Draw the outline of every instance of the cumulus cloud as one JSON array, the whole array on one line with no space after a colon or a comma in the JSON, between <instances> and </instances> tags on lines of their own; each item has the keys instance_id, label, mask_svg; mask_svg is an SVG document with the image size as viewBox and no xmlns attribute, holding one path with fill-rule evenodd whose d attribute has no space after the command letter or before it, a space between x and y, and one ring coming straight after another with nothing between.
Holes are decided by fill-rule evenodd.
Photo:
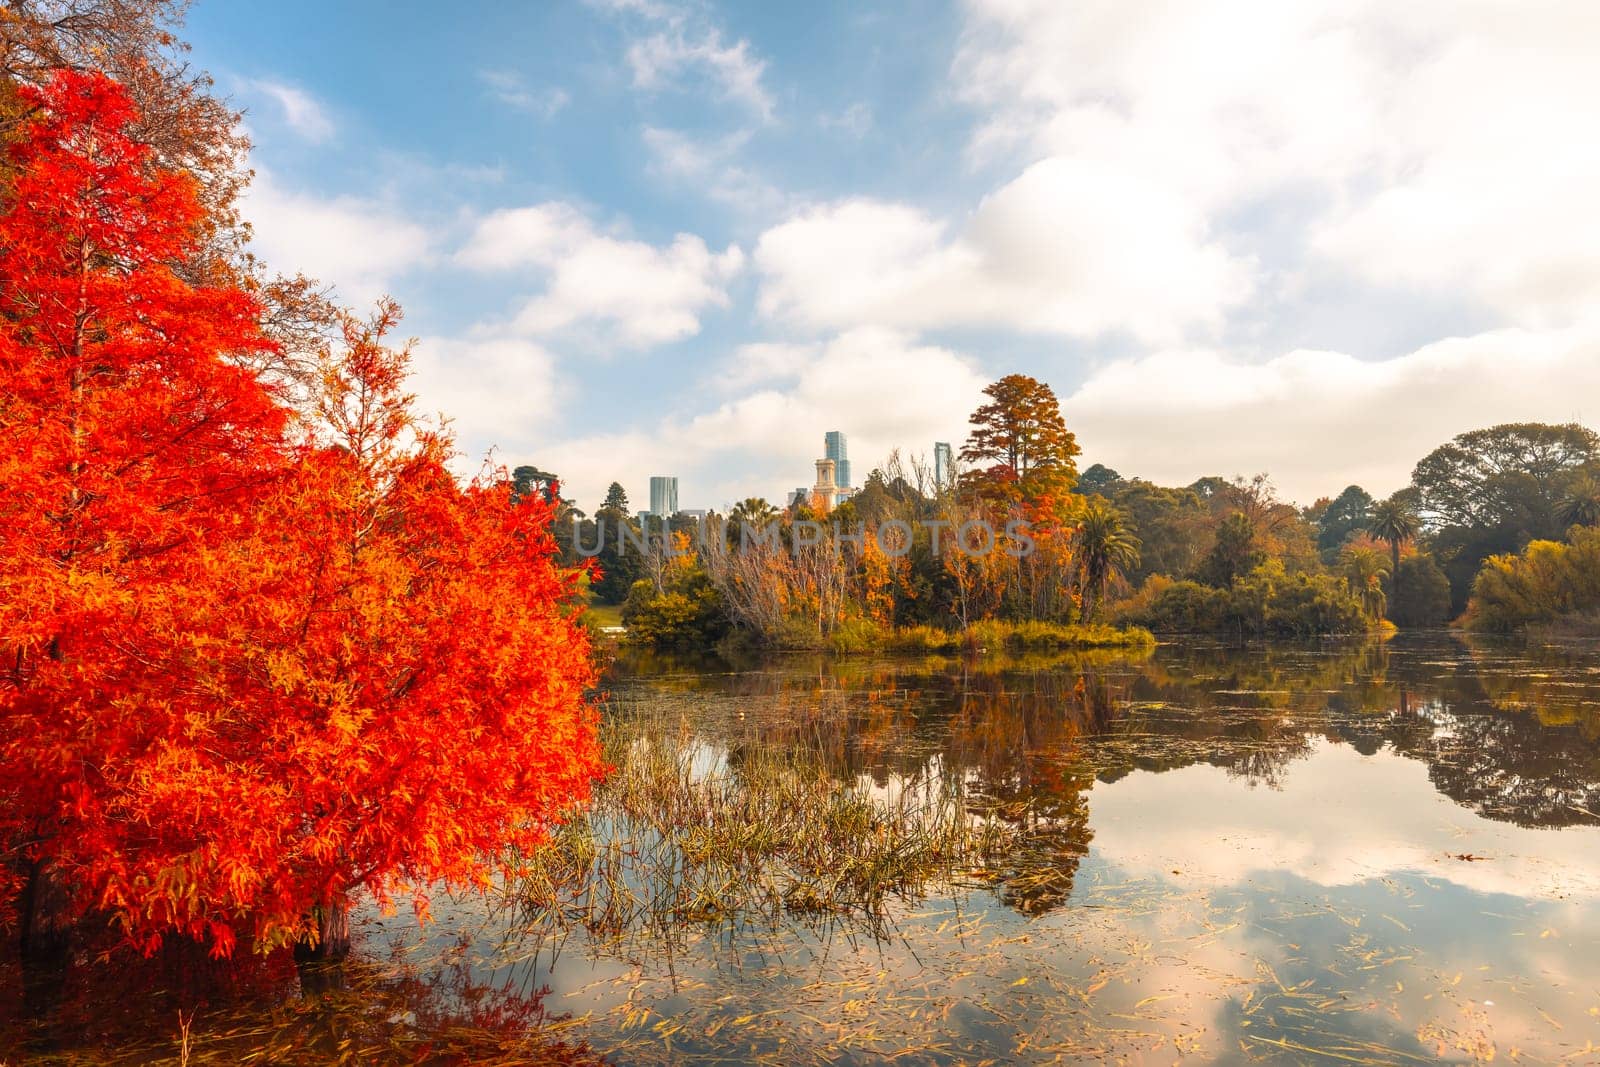
<instances>
[{"instance_id":1,"label":"cumulus cloud","mask_svg":"<svg viewBox=\"0 0 1600 1067\"><path fill-rule=\"evenodd\" d=\"M1066 157L1182 205L1180 214L1213 224L1295 204L1312 219L1277 270L1287 281L1303 269L1330 267L1376 286L1403 286L1470 295L1521 325L1561 324L1600 297L1599 220L1589 204L1600 173L1600 146L1576 132L1600 127L1600 66L1592 62L1600 11L1595 6L1364 2L1068 5L1042 0L974 0L954 74L960 91L981 115L971 146L974 159Z\"/></svg>"},{"instance_id":2,"label":"cumulus cloud","mask_svg":"<svg viewBox=\"0 0 1600 1067\"><path fill-rule=\"evenodd\" d=\"M1354 483L1383 496L1407 483L1414 464L1433 448L1466 430L1511 421L1565 422L1596 414L1581 408L1585 398L1600 397L1600 329L1579 326L1557 331L1506 329L1433 343L1394 360L1364 361L1333 351L1294 351L1256 365L1210 350L1172 350L1114 362L1096 371L1062 406L1086 453L1086 460L1165 484L1186 484L1201 476L1247 474L1266 468L1286 496L1304 504Z\"/></svg>"},{"instance_id":3,"label":"cumulus cloud","mask_svg":"<svg viewBox=\"0 0 1600 1067\"><path fill-rule=\"evenodd\" d=\"M481 448L514 446L526 439L536 418L558 409L566 394L551 355L539 345L517 338L468 339L447 337L421 337L413 350L412 378L407 385L418 398L418 409L431 417L448 418L460 435L463 446ZM469 453L465 459L473 465L483 456Z\"/></svg>"},{"instance_id":4,"label":"cumulus cloud","mask_svg":"<svg viewBox=\"0 0 1600 1067\"><path fill-rule=\"evenodd\" d=\"M247 83L249 89L270 98L278 108L286 125L299 136L312 143L321 143L330 138L335 131L334 125L319 102L306 91L284 83L268 79L255 79Z\"/></svg>"},{"instance_id":5,"label":"cumulus cloud","mask_svg":"<svg viewBox=\"0 0 1600 1067\"><path fill-rule=\"evenodd\" d=\"M846 432L858 482L895 447L911 455L930 453L933 441L959 437L988 380L967 358L949 349L914 342L899 332L861 328L817 346L766 345L742 352L762 365L746 389L703 411L676 414L636 430L551 442L537 454L562 476L582 506L599 500L611 480L620 480L633 496L642 493L650 475L669 474L680 476L680 499L685 507L723 507L753 494L781 504L790 490L815 481L813 461L823 454L823 433L834 428Z\"/></svg>"},{"instance_id":6,"label":"cumulus cloud","mask_svg":"<svg viewBox=\"0 0 1600 1067\"><path fill-rule=\"evenodd\" d=\"M1243 301L1251 291L1251 265L1209 238L1205 220L1169 189L1056 157L1039 162L984 200L958 233L911 206L855 199L815 208L762 234L754 259L764 278L759 302L763 313L811 327L840 328L869 322L920 330L948 326L985 326L1089 337L1120 331L1153 342L1172 342L1194 330L1216 329L1225 310Z\"/></svg>"},{"instance_id":7,"label":"cumulus cloud","mask_svg":"<svg viewBox=\"0 0 1600 1067\"><path fill-rule=\"evenodd\" d=\"M797 379L822 350L822 345L790 342L755 342L738 346L734 353L715 366L705 380L707 386L721 393L733 394L745 391L754 386Z\"/></svg>"},{"instance_id":8,"label":"cumulus cloud","mask_svg":"<svg viewBox=\"0 0 1600 1067\"><path fill-rule=\"evenodd\" d=\"M364 304L384 294L395 295L394 279L431 261L435 235L402 210L375 199L350 196L324 197L291 188L258 163L253 181L243 198L242 211L253 227L253 246L270 267L286 273L300 272L336 286L346 301Z\"/></svg>"},{"instance_id":9,"label":"cumulus cloud","mask_svg":"<svg viewBox=\"0 0 1600 1067\"><path fill-rule=\"evenodd\" d=\"M580 325L601 326L620 344L641 347L679 340L699 332L701 315L707 308L728 306L726 283L742 269L744 255L736 244L715 253L699 237L680 233L670 245L659 246L600 232L582 211L566 203L552 202L528 207L496 211L482 218L455 260L464 266L485 271L533 270L543 277L544 289L524 302L510 324L513 331L536 336L555 334Z\"/></svg>"}]
</instances>

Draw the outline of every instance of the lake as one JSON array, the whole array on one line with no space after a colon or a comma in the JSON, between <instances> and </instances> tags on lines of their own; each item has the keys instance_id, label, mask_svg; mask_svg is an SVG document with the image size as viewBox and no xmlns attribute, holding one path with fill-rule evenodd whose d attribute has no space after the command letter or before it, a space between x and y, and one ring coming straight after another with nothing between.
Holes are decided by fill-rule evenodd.
<instances>
[{"instance_id":1,"label":"lake","mask_svg":"<svg viewBox=\"0 0 1600 1067\"><path fill-rule=\"evenodd\" d=\"M193 1057L316 1062L316 1056L489 1062L603 1056L621 1063L872 1062L900 1053L910 1062L1469 1062L1494 1058L1600 1063L1600 651L1421 634L1379 643L1231 648L1187 641L1135 655L879 660L792 657L734 664L624 656L607 675L608 746L619 773L591 817L536 863L539 875L488 898L434 896L432 925L362 909L356 963L336 1008L291 996L249 1010L204 1008L192 1023ZM169 1019L108 1040L133 1062L173 1053L176 1030Z\"/></svg>"}]
</instances>

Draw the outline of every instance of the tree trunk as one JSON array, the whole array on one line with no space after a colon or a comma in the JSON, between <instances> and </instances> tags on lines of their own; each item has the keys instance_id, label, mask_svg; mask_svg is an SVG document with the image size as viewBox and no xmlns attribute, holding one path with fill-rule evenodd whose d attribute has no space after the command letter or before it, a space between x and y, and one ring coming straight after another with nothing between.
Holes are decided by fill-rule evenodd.
<instances>
[{"instance_id":1,"label":"tree trunk","mask_svg":"<svg viewBox=\"0 0 1600 1067\"><path fill-rule=\"evenodd\" d=\"M42 860L30 865L20 904L21 923L19 949L25 1008L31 1017L46 1014L58 1003L64 986L71 945L71 925L68 919L69 896L51 866Z\"/></svg>"},{"instance_id":2,"label":"tree trunk","mask_svg":"<svg viewBox=\"0 0 1600 1067\"><path fill-rule=\"evenodd\" d=\"M305 940L293 947L302 993L313 996L340 991L345 988L345 969L342 964L351 951L348 902L342 896L312 908L311 918L317 929L318 939L315 945Z\"/></svg>"},{"instance_id":3,"label":"tree trunk","mask_svg":"<svg viewBox=\"0 0 1600 1067\"><path fill-rule=\"evenodd\" d=\"M304 940L295 946L295 957L298 962L325 963L341 961L349 955L351 947L349 924L349 903L341 897L324 903L313 908L311 918L316 925L318 934L316 945Z\"/></svg>"},{"instance_id":4,"label":"tree trunk","mask_svg":"<svg viewBox=\"0 0 1600 1067\"><path fill-rule=\"evenodd\" d=\"M1391 543L1392 561L1392 588L1394 592L1396 601L1398 601L1399 585L1400 542L1394 539Z\"/></svg>"}]
</instances>

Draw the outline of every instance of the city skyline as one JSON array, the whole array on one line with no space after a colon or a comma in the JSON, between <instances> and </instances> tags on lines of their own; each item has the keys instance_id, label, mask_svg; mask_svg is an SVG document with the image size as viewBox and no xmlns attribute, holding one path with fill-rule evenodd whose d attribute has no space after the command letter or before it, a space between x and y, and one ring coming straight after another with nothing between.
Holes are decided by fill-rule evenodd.
<instances>
[{"instance_id":1,"label":"city skyline","mask_svg":"<svg viewBox=\"0 0 1600 1067\"><path fill-rule=\"evenodd\" d=\"M679 477L673 476L651 475L648 487L650 506L637 512L638 515L686 514L691 512L726 511L740 500L754 498L764 499L785 507L791 506L798 498L814 501L822 484L822 461L828 461L829 478L828 483L834 490L826 506L831 507L848 499L860 486L853 484L848 449L848 434L841 430L828 430L823 433L824 456L814 462L818 480L812 484L779 491L776 495L760 492L744 492L702 508L684 507L679 495ZM948 448L943 442L934 442L935 470L943 469L938 467L938 451L941 447ZM660 510L669 500L673 509L664 513ZM874 463L872 470L880 469L880 463ZM583 500L579 499L575 503L582 509ZM920 457L922 453L912 453L913 457Z\"/></svg>"}]
</instances>

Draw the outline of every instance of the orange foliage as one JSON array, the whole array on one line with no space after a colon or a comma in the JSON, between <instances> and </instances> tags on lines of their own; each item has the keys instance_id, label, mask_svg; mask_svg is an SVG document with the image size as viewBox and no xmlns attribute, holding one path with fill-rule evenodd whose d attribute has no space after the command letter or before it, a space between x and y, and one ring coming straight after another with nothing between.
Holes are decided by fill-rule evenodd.
<instances>
[{"instance_id":1,"label":"orange foliage","mask_svg":"<svg viewBox=\"0 0 1600 1067\"><path fill-rule=\"evenodd\" d=\"M594 725L582 694L593 679L586 640L567 612L575 577L556 563L549 504L537 495L513 506L503 474L462 486L446 470L450 441L416 424L402 388L408 354L382 345L398 313L386 304L372 323L346 321L342 348L325 361L318 428L295 437L274 394L229 358L266 349L253 300L238 290L192 288L170 270L204 229L190 180L162 169L125 132L134 116L122 91L102 75L60 75L38 98L42 115L15 144L16 190L0 219L0 419L13 443L0 457L0 652L0 844L12 858L0 901L13 902L24 878L48 879L65 891L64 920L99 911L148 952L170 933L207 941L215 955L228 955L242 935L263 946L316 937L307 917L361 887L381 896L398 881L484 882L505 844L531 845L601 771Z\"/></svg>"}]
</instances>

